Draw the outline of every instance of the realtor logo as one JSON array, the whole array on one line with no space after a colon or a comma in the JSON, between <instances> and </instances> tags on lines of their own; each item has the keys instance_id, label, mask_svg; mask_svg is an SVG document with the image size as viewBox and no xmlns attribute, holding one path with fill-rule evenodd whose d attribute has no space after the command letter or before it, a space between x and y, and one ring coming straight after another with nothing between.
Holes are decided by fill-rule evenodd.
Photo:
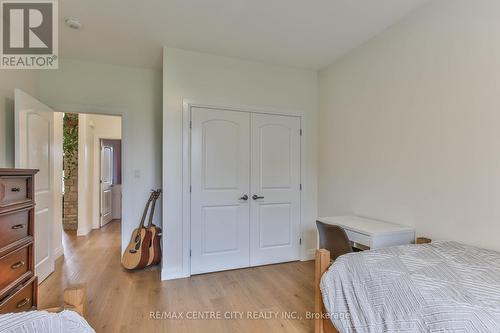
<instances>
[{"instance_id":1,"label":"realtor logo","mask_svg":"<svg viewBox=\"0 0 500 333\"><path fill-rule=\"evenodd\" d=\"M15 0L0 0L1 7L0 14L1 19L0 68L5 69L58 69L58 28L57 24L58 20L57 1L45 0L33 0L29 1Z\"/></svg>"}]
</instances>

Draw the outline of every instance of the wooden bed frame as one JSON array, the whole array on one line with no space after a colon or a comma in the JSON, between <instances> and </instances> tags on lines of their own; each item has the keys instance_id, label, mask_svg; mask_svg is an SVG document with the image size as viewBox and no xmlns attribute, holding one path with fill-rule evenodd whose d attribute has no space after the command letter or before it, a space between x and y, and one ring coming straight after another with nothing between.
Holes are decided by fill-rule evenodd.
<instances>
[{"instance_id":1,"label":"wooden bed frame","mask_svg":"<svg viewBox=\"0 0 500 333\"><path fill-rule=\"evenodd\" d=\"M75 285L65 289L63 297L64 303L62 307L58 307L45 309L39 309L43 311L54 312L59 312L65 310L71 310L76 312L85 318L86 314L86 304L87 300L86 291L86 287L83 285Z\"/></svg>"},{"instance_id":2,"label":"wooden bed frame","mask_svg":"<svg viewBox=\"0 0 500 333\"><path fill-rule=\"evenodd\" d=\"M330 320L326 311L324 305L320 288L320 281L322 276L327 270L331 266L330 257L330 252L325 249L317 249L315 256L315 312L317 317L315 317L315 333L339 333Z\"/></svg>"}]
</instances>

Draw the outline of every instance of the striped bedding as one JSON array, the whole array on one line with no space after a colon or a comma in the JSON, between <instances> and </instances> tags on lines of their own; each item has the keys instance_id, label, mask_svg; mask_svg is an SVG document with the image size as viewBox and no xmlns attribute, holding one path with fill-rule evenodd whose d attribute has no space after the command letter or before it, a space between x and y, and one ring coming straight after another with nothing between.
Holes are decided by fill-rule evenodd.
<instances>
[{"instance_id":1,"label":"striped bedding","mask_svg":"<svg viewBox=\"0 0 500 333\"><path fill-rule=\"evenodd\" d=\"M0 333L96 333L88 324L85 319L75 312L66 310L59 313L51 313L44 311L35 311L11 314L0 315Z\"/></svg>"},{"instance_id":2,"label":"striped bedding","mask_svg":"<svg viewBox=\"0 0 500 333\"><path fill-rule=\"evenodd\" d=\"M337 259L323 276L320 285L326 310L340 333L358 332L500 332L500 253L465 245L455 242L435 242L430 244L401 246L344 255Z\"/></svg>"}]
</instances>

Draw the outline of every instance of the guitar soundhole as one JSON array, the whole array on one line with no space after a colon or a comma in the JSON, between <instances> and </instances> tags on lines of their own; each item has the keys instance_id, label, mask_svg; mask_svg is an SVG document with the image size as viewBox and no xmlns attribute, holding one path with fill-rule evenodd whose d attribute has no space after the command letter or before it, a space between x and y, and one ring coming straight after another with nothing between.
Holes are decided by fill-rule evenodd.
<instances>
[{"instance_id":1,"label":"guitar soundhole","mask_svg":"<svg viewBox=\"0 0 500 333\"><path fill-rule=\"evenodd\" d=\"M136 242L134 249L132 249L128 252L133 253L138 253L136 252L140 249L141 245L141 239L140 232L138 232L135 238L135 242Z\"/></svg>"}]
</instances>

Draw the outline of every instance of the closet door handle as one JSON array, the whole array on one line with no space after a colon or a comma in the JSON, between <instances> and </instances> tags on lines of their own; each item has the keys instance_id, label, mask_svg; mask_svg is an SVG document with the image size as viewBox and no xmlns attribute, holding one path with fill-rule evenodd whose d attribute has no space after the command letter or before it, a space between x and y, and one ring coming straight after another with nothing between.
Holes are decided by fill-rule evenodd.
<instances>
[{"instance_id":1,"label":"closet door handle","mask_svg":"<svg viewBox=\"0 0 500 333\"><path fill-rule=\"evenodd\" d=\"M255 194L252 196L252 198L253 200L264 199L264 196L259 196Z\"/></svg>"},{"instance_id":2,"label":"closet door handle","mask_svg":"<svg viewBox=\"0 0 500 333\"><path fill-rule=\"evenodd\" d=\"M11 188L11 191L14 192L20 192L20 188Z\"/></svg>"},{"instance_id":3,"label":"closet door handle","mask_svg":"<svg viewBox=\"0 0 500 333\"><path fill-rule=\"evenodd\" d=\"M247 201L249 199L248 195L244 194L246 195L243 195L243 196L238 199L241 200Z\"/></svg>"}]
</instances>

